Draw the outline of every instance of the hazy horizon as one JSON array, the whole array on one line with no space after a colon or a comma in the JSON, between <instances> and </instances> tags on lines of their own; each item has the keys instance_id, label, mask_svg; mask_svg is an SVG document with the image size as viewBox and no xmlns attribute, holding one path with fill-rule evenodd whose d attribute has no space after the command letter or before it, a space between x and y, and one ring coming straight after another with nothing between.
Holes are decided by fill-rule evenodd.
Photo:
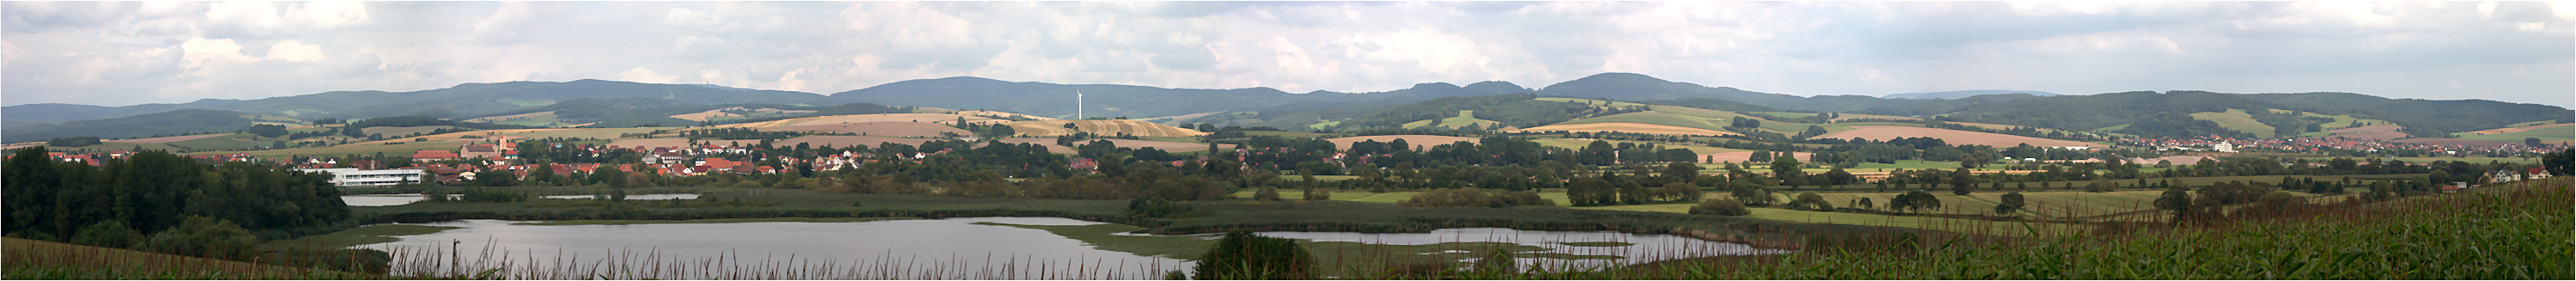
<instances>
[{"instance_id":1,"label":"hazy horizon","mask_svg":"<svg viewBox=\"0 0 2576 281\"><path fill-rule=\"evenodd\" d=\"M1534 88L1605 72L1637 73L1672 81L1803 96L1892 94L1972 90L2024 90L2076 95L2134 91L2192 90L2237 93L2350 92L2391 98L2472 99L2576 107L2576 6L2546 2L2185 2L2124 3L1862 2L1792 3L1756 2L1513 2L1509 3L1319 2L586 2L562 3L437 2L74 2L7 2L0 21L3 104L65 103L116 106L215 99L248 99L355 90L418 91L471 83L592 79L720 86L828 94L905 80L962 76L1063 84L1123 84L1169 88L1273 88L1293 93L1390 91L1421 83L1503 81Z\"/></svg>"}]
</instances>

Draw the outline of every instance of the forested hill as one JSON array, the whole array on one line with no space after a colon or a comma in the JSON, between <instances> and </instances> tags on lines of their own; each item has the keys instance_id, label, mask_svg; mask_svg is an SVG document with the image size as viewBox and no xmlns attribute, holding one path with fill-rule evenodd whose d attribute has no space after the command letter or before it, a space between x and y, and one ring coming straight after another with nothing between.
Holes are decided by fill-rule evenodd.
<instances>
[{"instance_id":1,"label":"forested hill","mask_svg":"<svg viewBox=\"0 0 2576 281\"><path fill-rule=\"evenodd\" d=\"M241 130L254 125L254 121L241 112L203 109L183 109L166 112L102 119L73 121L56 124L42 124L15 126L0 130L1 141L10 142L40 141L55 138L88 136L113 139L197 132L228 132Z\"/></svg>"},{"instance_id":2,"label":"forested hill","mask_svg":"<svg viewBox=\"0 0 2576 281\"><path fill-rule=\"evenodd\" d=\"M2264 111L2279 109L2391 121L2406 128L2406 134L2422 137L2441 137L2448 133L2496 128L2518 123L2547 120L2565 123L2576 117L2576 111L2552 106L2477 100L2432 101L2408 99L2389 99L2346 93L2256 94L2230 94L2194 91L2134 92L2040 98L1967 105L1946 116L1957 121L2016 125L2071 130L2086 130L2129 125L2115 132L2150 136L2241 135L2210 122L2197 120L2188 115L2203 112L2226 112L2233 108L2256 114L2257 121L2276 127L2289 126L2301 121L2294 117L2266 118Z\"/></svg>"},{"instance_id":3,"label":"forested hill","mask_svg":"<svg viewBox=\"0 0 2576 281\"><path fill-rule=\"evenodd\" d=\"M1505 82L1481 82L1462 87L1446 83L1422 83L1406 89L1371 93L1349 93L1322 91L1297 94L1264 87L1236 89L1201 89L1165 88L1125 85L1072 85L1035 82L1014 82L974 77L953 77L936 79L909 80L832 94L833 99L840 102L864 102L893 105L940 107L968 110L995 110L1047 116L1070 117L1076 112L1076 90L1084 94L1080 103L1086 116L1142 118L1225 111L1253 111L1286 105L1309 104L1308 108L1374 103L1403 103L1443 97L1465 96L1527 92L1531 90Z\"/></svg>"},{"instance_id":4,"label":"forested hill","mask_svg":"<svg viewBox=\"0 0 2576 281\"><path fill-rule=\"evenodd\" d=\"M124 117L183 109L223 110L307 120L327 118L354 119L389 116L418 115L443 118L472 117L479 114L510 111L549 105L562 101L585 98L600 99L632 98L637 99L660 99L689 103L712 104L797 104L824 106L835 105L818 94L784 91L746 90L703 85L656 84L585 79L567 82L534 82L470 83L442 89L406 92L362 91L340 91L249 100L226 100L210 99L182 104L150 104L116 107L52 104L33 104L7 107L0 115L14 124L27 124Z\"/></svg>"}]
</instances>

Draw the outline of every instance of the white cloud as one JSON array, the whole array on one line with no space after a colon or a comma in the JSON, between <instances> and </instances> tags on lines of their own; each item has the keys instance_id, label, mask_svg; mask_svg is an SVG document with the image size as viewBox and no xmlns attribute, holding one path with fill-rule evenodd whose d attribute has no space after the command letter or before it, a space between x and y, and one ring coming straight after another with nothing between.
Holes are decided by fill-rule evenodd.
<instances>
[{"instance_id":1,"label":"white cloud","mask_svg":"<svg viewBox=\"0 0 2576 281\"><path fill-rule=\"evenodd\" d=\"M2267 91L2341 90L2388 96L2469 97L2570 106L2576 90L2563 68L2534 63L2569 60L2576 45L2576 6L2565 3L2269 2L1541 2L1537 3L1083 2L572 2L0 2L0 59L6 103L65 102L112 105L306 94L338 90L426 90L466 83L611 79L832 93L904 80L964 76L1057 83L1120 83L1179 88L1271 87L1291 92L1392 90L1423 82L1509 81L1533 88L1603 72L1635 72L1677 81L1801 95L2012 89L2081 93L2168 89ZM2472 87L2407 86L2404 74L2478 84ZM2340 83L2336 80L2375 79L2372 83Z\"/></svg>"},{"instance_id":2,"label":"white cloud","mask_svg":"<svg viewBox=\"0 0 2576 281\"><path fill-rule=\"evenodd\" d=\"M311 62L325 59L326 56L320 52L321 47L313 44L307 44L291 40L285 40L277 43L270 48L266 56L267 59L283 60L293 62Z\"/></svg>"}]
</instances>

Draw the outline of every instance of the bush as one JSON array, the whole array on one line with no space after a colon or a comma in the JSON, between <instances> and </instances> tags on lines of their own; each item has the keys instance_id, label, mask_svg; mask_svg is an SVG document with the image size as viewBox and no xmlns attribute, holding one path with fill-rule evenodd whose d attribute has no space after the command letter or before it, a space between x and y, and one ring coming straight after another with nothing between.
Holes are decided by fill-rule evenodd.
<instances>
[{"instance_id":1,"label":"bush","mask_svg":"<svg viewBox=\"0 0 2576 281\"><path fill-rule=\"evenodd\" d=\"M151 236L144 247L152 252L186 256L228 260L246 260L259 251L258 247L260 243L258 239L229 220L220 220L199 216L190 216L179 225Z\"/></svg>"},{"instance_id":2,"label":"bush","mask_svg":"<svg viewBox=\"0 0 2576 281\"><path fill-rule=\"evenodd\" d=\"M1194 206L1183 202L1176 202L1157 197L1149 196L1131 199L1127 212L1128 216L1140 218L1167 218L1185 214L1195 211Z\"/></svg>"},{"instance_id":3,"label":"bush","mask_svg":"<svg viewBox=\"0 0 2576 281\"><path fill-rule=\"evenodd\" d=\"M144 243L146 236L128 226L120 220L106 220L82 229L75 234L69 242L73 244L122 249L131 249Z\"/></svg>"},{"instance_id":4,"label":"bush","mask_svg":"<svg viewBox=\"0 0 2576 281\"><path fill-rule=\"evenodd\" d=\"M1331 192L1320 188L1313 188L1311 187L1304 190L1304 200L1319 201L1330 200L1331 196Z\"/></svg>"},{"instance_id":5,"label":"bush","mask_svg":"<svg viewBox=\"0 0 2576 281\"><path fill-rule=\"evenodd\" d=\"M1696 215L1710 215L1741 216L1750 214L1749 209L1742 203L1736 200L1730 199L1707 199L1689 209L1689 213Z\"/></svg>"},{"instance_id":6,"label":"bush","mask_svg":"<svg viewBox=\"0 0 2576 281\"><path fill-rule=\"evenodd\" d=\"M1275 188L1264 188L1255 194L1255 200L1268 201L1279 201L1284 200Z\"/></svg>"},{"instance_id":7,"label":"bush","mask_svg":"<svg viewBox=\"0 0 2576 281\"><path fill-rule=\"evenodd\" d=\"M1812 192L1804 192L1799 195L1787 206L1792 209L1803 210L1832 210L1832 205L1823 199L1819 193Z\"/></svg>"},{"instance_id":8,"label":"bush","mask_svg":"<svg viewBox=\"0 0 2576 281\"><path fill-rule=\"evenodd\" d=\"M1278 238L1265 237L1242 231L1233 231L1228 233L1208 250L1194 269L1196 278L1203 280L1271 280L1312 279L1315 263L1311 254L1293 240Z\"/></svg>"},{"instance_id":9,"label":"bush","mask_svg":"<svg viewBox=\"0 0 2576 281\"><path fill-rule=\"evenodd\" d=\"M1428 191L1397 203L1401 206L1416 207L1486 207L1497 208L1530 205L1545 206L1554 206L1554 202L1539 197L1535 192L1527 191L1518 191L1505 193L1499 196L1480 189L1468 188L1459 189L1444 189Z\"/></svg>"}]
</instances>

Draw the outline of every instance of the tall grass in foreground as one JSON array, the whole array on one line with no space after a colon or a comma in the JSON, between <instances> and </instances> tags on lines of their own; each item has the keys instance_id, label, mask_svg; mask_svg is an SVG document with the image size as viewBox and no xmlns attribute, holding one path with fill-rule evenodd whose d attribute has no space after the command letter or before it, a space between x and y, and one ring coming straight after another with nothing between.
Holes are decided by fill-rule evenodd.
<instances>
[{"instance_id":1,"label":"tall grass in foreground","mask_svg":"<svg viewBox=\"0 0 2576 281\"><path fill-rule=\"evenodd\" d=\"M135 279L383 279L385 276L210 259L12 238L7 238L0 245L0 265L5 265L5 279L14 280L112 279L130 280Z\"/></svg>"},{"instance_id":2,"label":"tall grass in foreground","mask_svg":"<svg viewBox=\"0 0 2576 281\"><path fill-rule=\"evenodd\" d=\"M1919 250L1869 251L1815 250L1780 256L1700 259L1597 271L1526 273L1460 277L1520 279L2536 279L2559 280L2576 279L2576 240L2570 237L2576 226L2576 196L2571 196L2571 178L2560 178L2492 187L2479 192L2300 210L2292 212L2188 227L2144 229L2125 233L2065 236L2010 243L1967 243L1968 239L1926 240Z\"/></svg>"}]
</instances>

